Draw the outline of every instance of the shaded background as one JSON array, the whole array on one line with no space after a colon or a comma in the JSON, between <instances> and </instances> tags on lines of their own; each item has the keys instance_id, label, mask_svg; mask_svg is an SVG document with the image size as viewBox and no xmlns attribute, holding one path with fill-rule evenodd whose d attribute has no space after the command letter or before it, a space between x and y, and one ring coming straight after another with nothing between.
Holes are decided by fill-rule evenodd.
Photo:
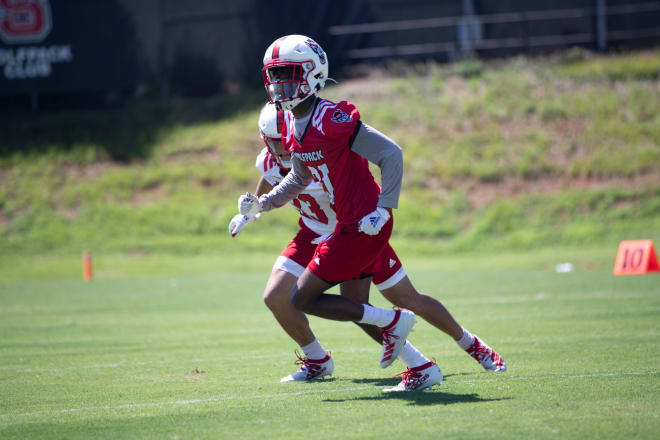
<instances>
[{"instance_id":1,"label":"shaded background","mask_svg":"<svg viewBox=\"0 0 660 440\"><path fill-rule=\"evenodd\" d=\"M571 46L579 46L600 51L655 45L660 38L660 2L644 0L507 0L495 2L483 0L432 1L428 0L323 0L311 2L285 0L276 2L249 0L240 2L153 0L22 0L26 4L49 10L53 27L44 40L36 42L15 42L0 40L0 54L5 54L0 70L0 96L3 112L73 107L80 105L110 105L134 96L154 96L167 99L173 96L198 97L235 93L262 85L259 70L264 49L275 39L284 34L300 33L314 37L330 56L332 76L340 77L350 72L349 66L362 63L385 63L393 59L451 61L474 55L484 58L544 52ZM12 73L6 54L24 49L67 47L71 58L50 63L48 76L28 72L21 78ZM378 28L359 29L351 24L386 23ZM4 6L3 22L8 20L14 7Z\"/></svg>"}]
</instances>

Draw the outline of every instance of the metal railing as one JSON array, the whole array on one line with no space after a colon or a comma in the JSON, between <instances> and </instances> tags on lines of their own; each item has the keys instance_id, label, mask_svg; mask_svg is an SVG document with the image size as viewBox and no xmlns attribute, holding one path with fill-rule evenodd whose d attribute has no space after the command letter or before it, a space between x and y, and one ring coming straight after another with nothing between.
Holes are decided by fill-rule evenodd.
<instances>
[{"instance_id":1,"label":"metal railing","mask_svg":"<svg viewBox=\"0 0 660 440\"><path fill-rule=\"evenodd\" d=\"M520 47L531 47L582 44L596 42L599 50L606 50L608 41L613 41L640 38L660 38L660 26L656 27L619 31L607 31L606 22L607 16L660 11L660 1L606 7L604 0L599 0L594 8L578 8L523 12L501 13L482 15L469 15L347 25L333 26L328 29L329 35L338 36L383 33L452 27L457 27L457 37L454 41L373 47L349 50L348 57L352 59L359 59L428 54L436 53L488 49L506 49ZM481 28L484 24L520 23L546 20L564 20L597 17L596 33L592 31L572 34L483 39ZM470 26L480 28L477 32L466 30Z\"/></svg>"}]
</instances>

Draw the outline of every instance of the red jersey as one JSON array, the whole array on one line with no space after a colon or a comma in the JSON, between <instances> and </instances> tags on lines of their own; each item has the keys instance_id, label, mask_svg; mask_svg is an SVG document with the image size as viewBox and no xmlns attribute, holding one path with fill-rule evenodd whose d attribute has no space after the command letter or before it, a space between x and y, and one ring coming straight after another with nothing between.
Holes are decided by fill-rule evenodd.
<instances>
[{"instance_id":1,"label":"red jersey","mask_svg":"<svg viewBox=\"0 0 660 440\"><path fill-rule=\"evenodd\" d=\"M293 133L293 116L291 112L286 112L282 132L283 146L304 164L312 175L315 182L320 182L330 199L332 208L335 210L338 223L343 224L355 223L376 209L380 190L369 169L368 160L350 150L351 144L361 125L359 112L353 104L347 101L336 103L322 99L317 99L313 111L312 116L301 139L296 139Z\"/></svg>"}]
</instances>

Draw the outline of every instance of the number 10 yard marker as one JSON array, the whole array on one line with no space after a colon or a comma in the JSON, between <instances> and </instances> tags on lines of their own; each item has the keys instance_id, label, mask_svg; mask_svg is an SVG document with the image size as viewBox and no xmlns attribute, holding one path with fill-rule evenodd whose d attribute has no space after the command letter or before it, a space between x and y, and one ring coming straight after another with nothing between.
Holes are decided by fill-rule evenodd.
<instances>
[{"instance_id":1,"label":"number 10 yard marker","mask_svg":"<svg viewBox=\"0 0 660 440\"><path fill-rule=\"evenodd\" d=\"M629 275L638 275L653 272L660 272L657 256L653 244L651 240L638 240L634 241L621 241L619 246L614 269L614 276Z\"/></svg>"}]
</instances>

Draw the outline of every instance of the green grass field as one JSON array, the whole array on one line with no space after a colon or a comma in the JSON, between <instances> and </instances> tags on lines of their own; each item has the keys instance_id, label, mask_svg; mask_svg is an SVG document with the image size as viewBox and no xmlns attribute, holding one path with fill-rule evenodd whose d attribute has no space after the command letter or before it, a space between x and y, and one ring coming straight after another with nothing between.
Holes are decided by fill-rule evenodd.
<instances>
[{"instance_id":1,"label":"green grass field","mask_svg":"<svg viewBox=\"0 0 660 440\"><path fill-rule=\"evenodd\" d=\"M503 355L510 371L500 375L486 373L447 337L423 321L417 325L410 339L428 356L435 357L447 379L442 385L423 392L384 394L380 390L397 382L392 376L403 369L398 361L386 371L377 366L380 349L353 325L312 318L312 325L320 341L334 353L336 371L332 379L306 384L279 384L279 379L293 370L295 344L284 335L262 302L261 295L273 255L242 254L232 257L187 258L173 257L99 258L96 262L98 279L88 284L78 280L80 259L38 259L31 268L19 266L17 277L6 276L12 269L1 264L0 305L0 438L154 438L158 439L221 438L469 438L656 438L660 428L660 275L614 278L611 272L616 249L554 249L521 253L418 258L402 255L416 287L441 299L464 326L483 337ZM555 273L553 264L572 260L577 269L570 273ZM373 303L386 306L378 292L372 291Z\"/></svg>"}]
</instances>

